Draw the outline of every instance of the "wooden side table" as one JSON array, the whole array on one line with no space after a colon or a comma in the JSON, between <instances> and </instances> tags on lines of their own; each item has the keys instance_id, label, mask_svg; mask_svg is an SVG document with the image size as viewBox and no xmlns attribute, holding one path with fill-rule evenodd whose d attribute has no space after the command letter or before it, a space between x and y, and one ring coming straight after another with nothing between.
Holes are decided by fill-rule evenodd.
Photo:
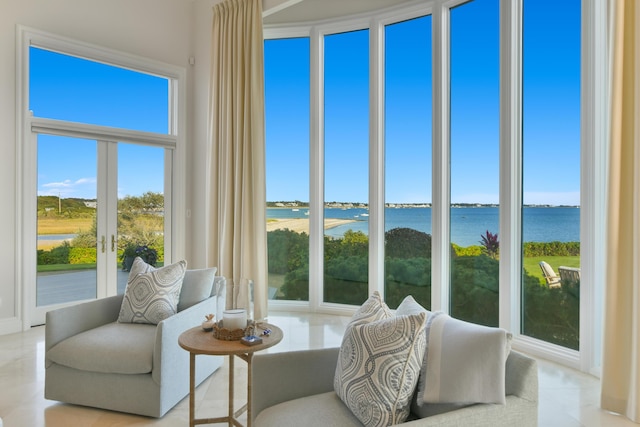
<instances>
[{"instance_id":1,"label":"wooden side table","mask_svg":"<svg viewBox=\"0 0 640 427\"><path fill-rule=\"evenodd\" d=\"M260 335L262 343L257 345L247 346L238 341L227 341L215 339L212 332L204 332L200 326L192 328L182 333L178 340L181 347L190 352L190 365L189 426L193 427L196 425L228 422L229 426L243 427L237 419L243 412L247 411L247 427L251 426L251 414L252 361L253 353L273 346L279 343L283 337L283 333L281 329L274 325L263 323L262 326L271 330L271 334L267 336ZM228 415L224 417L195 419L195 359L196 355L229 355L229 373L228 390L229 394ZM234 412L234 355L246 361L248 369L247 385L247 404L238 410ZM256 333L259 334L261 330L257 329Z\"/></svg>"}]
</instances>

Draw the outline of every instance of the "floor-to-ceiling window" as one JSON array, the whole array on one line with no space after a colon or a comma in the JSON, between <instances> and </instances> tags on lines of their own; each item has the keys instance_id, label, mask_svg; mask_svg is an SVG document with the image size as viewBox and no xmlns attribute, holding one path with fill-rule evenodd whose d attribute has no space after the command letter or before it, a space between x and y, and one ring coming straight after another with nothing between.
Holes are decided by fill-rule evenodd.
<instances>
[{"instance_id":1,"label":"floor-to-ceiling window","mask_svg":"<svg viewBox=\"0 0 640 427\"><path fill-rule=\"evenodd\" d=\"M399 9L396 20L389 10L366 23L354 17L352 32L334 32L336 25L319 22L309 27L311 50L311 106L317 101L325 115L310 113L312 132L320 128L322 155L311 152L310 164L322 164L322 171L310 168L310 188L323 188L323 208L315 213L324 216L322 236L311 244L309 264L324 267L308 277L309 286L321 288L322 301L357 305L371 290L380 290L392 307L410 293L426 306L436 305L456 317L487 325L505 325L528 346L531 337L572 349L578 349L580 276L580 176L581 148L580 143L581 97L581 0L557 2L525 0L507 4L498 0L434 1ZM522 116L518 107L507 113L501 106L506 96L522 101ZM516 254L501 255L501 242L517 242ZM539 261L549 265L557 278L545 278ZM506 273L510 264L522 261L522 273ZM335 297L334 282L337 290L354 295L353 299ZM347 38L366 32L358 46ZM445 277L444 283L431 283L431 277ZM382 211L384 221L368 219ZM377 156L380 143L385 147L383 157ZM516 129L510 141L505 129ZM448 245L431 246L431 239ZM519 196L504 195L514 188ZM384 259L384 269L375 266ZM500 228L506 223L518 226ZM340 21L341 31L348 25Z\"/></svg>"},{"instance_id":2,"label":"floor-to-ceiling window","mask_svg":"<svg viewBox=\"0 0 640 427\"><path fill-rule=\"evenodd\" d=\"M450 311L453 316L476 323L498 326L499 273L499 131L499 0L473 0L450 9L450 155L451 205L450 211L451 271Z\"/></svg>"},{"instance_id":3,"label":"floor-to-ceiling window","mask_svg":"<svg viewBox=\"0 0 640 427\"><path fill-rule=\"evenodd\" d=\"M410 294L425 307L431 308L431 173L432 127L431 123L432 101L432 81L431 46L432 18L428 15L384 26L384 85L385 207L384 211L385 287L384 298L390 306L395 308L405 296Z\"/></svg>"},{"instance_id":4,"label":"floor-to-ceiling window","mask_svg":"<svg viewBox=\"0 0 640 427\"><path fill-rule=\"evenodd\" d=\"M575 350L579 350L580 266L580 152L581 145L580 124L581 82L581 2L577 0L557 2L549 0L523 0L523 152L522 261L523 265L522 294L522 333L526 335Z\"/></svg>"},{"instance_id":5,"label":"floor-to-ceiling window","mask_svg":"<svg viewBox=\"0 0 640 427\"><path fill-rule=\"evenodd\" d=\"M369 134L369 31L364 29L345 33L328 34L324 36L324 209L324 284L323 301L331 303L360 304L366 300L368 293L368 258Z\"/></svg>"},{"instance_id":6,"label":"floor-to-ceiling window","mask_svg":"<svg viewBox=\"0 0 640 427\"><path fill-rule=\"evenodd\" d=\"M309 301L309 90L309 37L265 40L265 82L267 205L267 227L269 298L273 299Z\"/></svg>"}]
</instances>

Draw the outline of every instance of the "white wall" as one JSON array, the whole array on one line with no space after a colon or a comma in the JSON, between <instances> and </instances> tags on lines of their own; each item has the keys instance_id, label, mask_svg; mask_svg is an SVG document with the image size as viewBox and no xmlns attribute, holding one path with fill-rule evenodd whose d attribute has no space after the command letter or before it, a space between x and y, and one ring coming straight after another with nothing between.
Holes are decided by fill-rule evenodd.
<instances>
[{"instance_id":1,"label":"white wall","mask_svg":"<svg viewBox=\"0 0 640 427\"><path fill-rule=\"evenodd\" d=\"M16 25L20 24L82 41L184 67L189 71L188 83L190 88L194 87L191 79L192 73L187 60L191 57L193 5L189 0L0 0L0 154L0 199L5 207L0 210L0 233L2 240L0 247L0 334L21 331L23 315L20 298L22 284L18 283L15 249L17 235L15 212L16 188L16 62ZM192 171L188 164L192 158L203 157L189 150L190 139L187 131L188 148L187 171ZM188 172L186 188L192 188L195 176ZM187 257L190 252L189 240L187 235ZM194 198L187 193L187 205ZM188 115L192 108L187 100Z\"/></svg>"}]
</instances>

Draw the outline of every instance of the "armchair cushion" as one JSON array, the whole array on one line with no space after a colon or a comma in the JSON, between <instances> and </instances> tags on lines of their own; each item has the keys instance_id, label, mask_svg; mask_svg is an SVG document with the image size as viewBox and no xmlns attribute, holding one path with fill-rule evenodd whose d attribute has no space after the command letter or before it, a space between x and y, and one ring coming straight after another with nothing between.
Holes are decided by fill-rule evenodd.
<instances>
[{"instance_id":1,"label":"armchair cushion","mask_svg":"<svg viewBox=\"0 0 640 427\"><path fill-rule=\"evenodd\" d=\"M214 267L213 268L192 270L187 270L185 273L177 307L178 312L190 307L208 298L211 295L215 274L218 268Z\"/></svg>"},{"instance_id":2,"label":"armchair cushion","mask_svg":"<svg viewBox=\"0 0 640 427\"><path fill-rule=\"evenodd\" d=\"M122 323L141 323L156 324L177 312L177 307L186 270L186 261L182 261L157 269L145 263L140 257L136 257L131 268L118 320Z\"/></svg>"},{"instance_id":3,"label":"armchair cushion","mask_svg":"<svg viewBox=\"0 0 640 427\"><path fill-rule=\"evenodd\" d=\"M73 336L57 344L48 351L47 356L50 360L58 364L83 371L124 374L144 374L152 372L153 355L156 333L156 325L132 324L113 322Z\"/></svg>"}]
</instances>

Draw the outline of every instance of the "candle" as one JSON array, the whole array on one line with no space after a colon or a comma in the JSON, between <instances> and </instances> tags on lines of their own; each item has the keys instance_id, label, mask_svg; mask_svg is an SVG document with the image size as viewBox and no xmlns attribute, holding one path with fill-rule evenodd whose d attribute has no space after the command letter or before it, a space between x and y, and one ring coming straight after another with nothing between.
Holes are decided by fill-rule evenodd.
<instances>
[{"instance_id":1,"label":"candle","mask_svg":"<svg viewBox=\"0 0 640 427\"><path fill-rule=\"evenodd\" d=\"M223 327L230 330L239 329L245 329L247 325L247 314L245 309L234 309L230 310L225 310L223 313Z\"/></svg>"}]
</instances>

